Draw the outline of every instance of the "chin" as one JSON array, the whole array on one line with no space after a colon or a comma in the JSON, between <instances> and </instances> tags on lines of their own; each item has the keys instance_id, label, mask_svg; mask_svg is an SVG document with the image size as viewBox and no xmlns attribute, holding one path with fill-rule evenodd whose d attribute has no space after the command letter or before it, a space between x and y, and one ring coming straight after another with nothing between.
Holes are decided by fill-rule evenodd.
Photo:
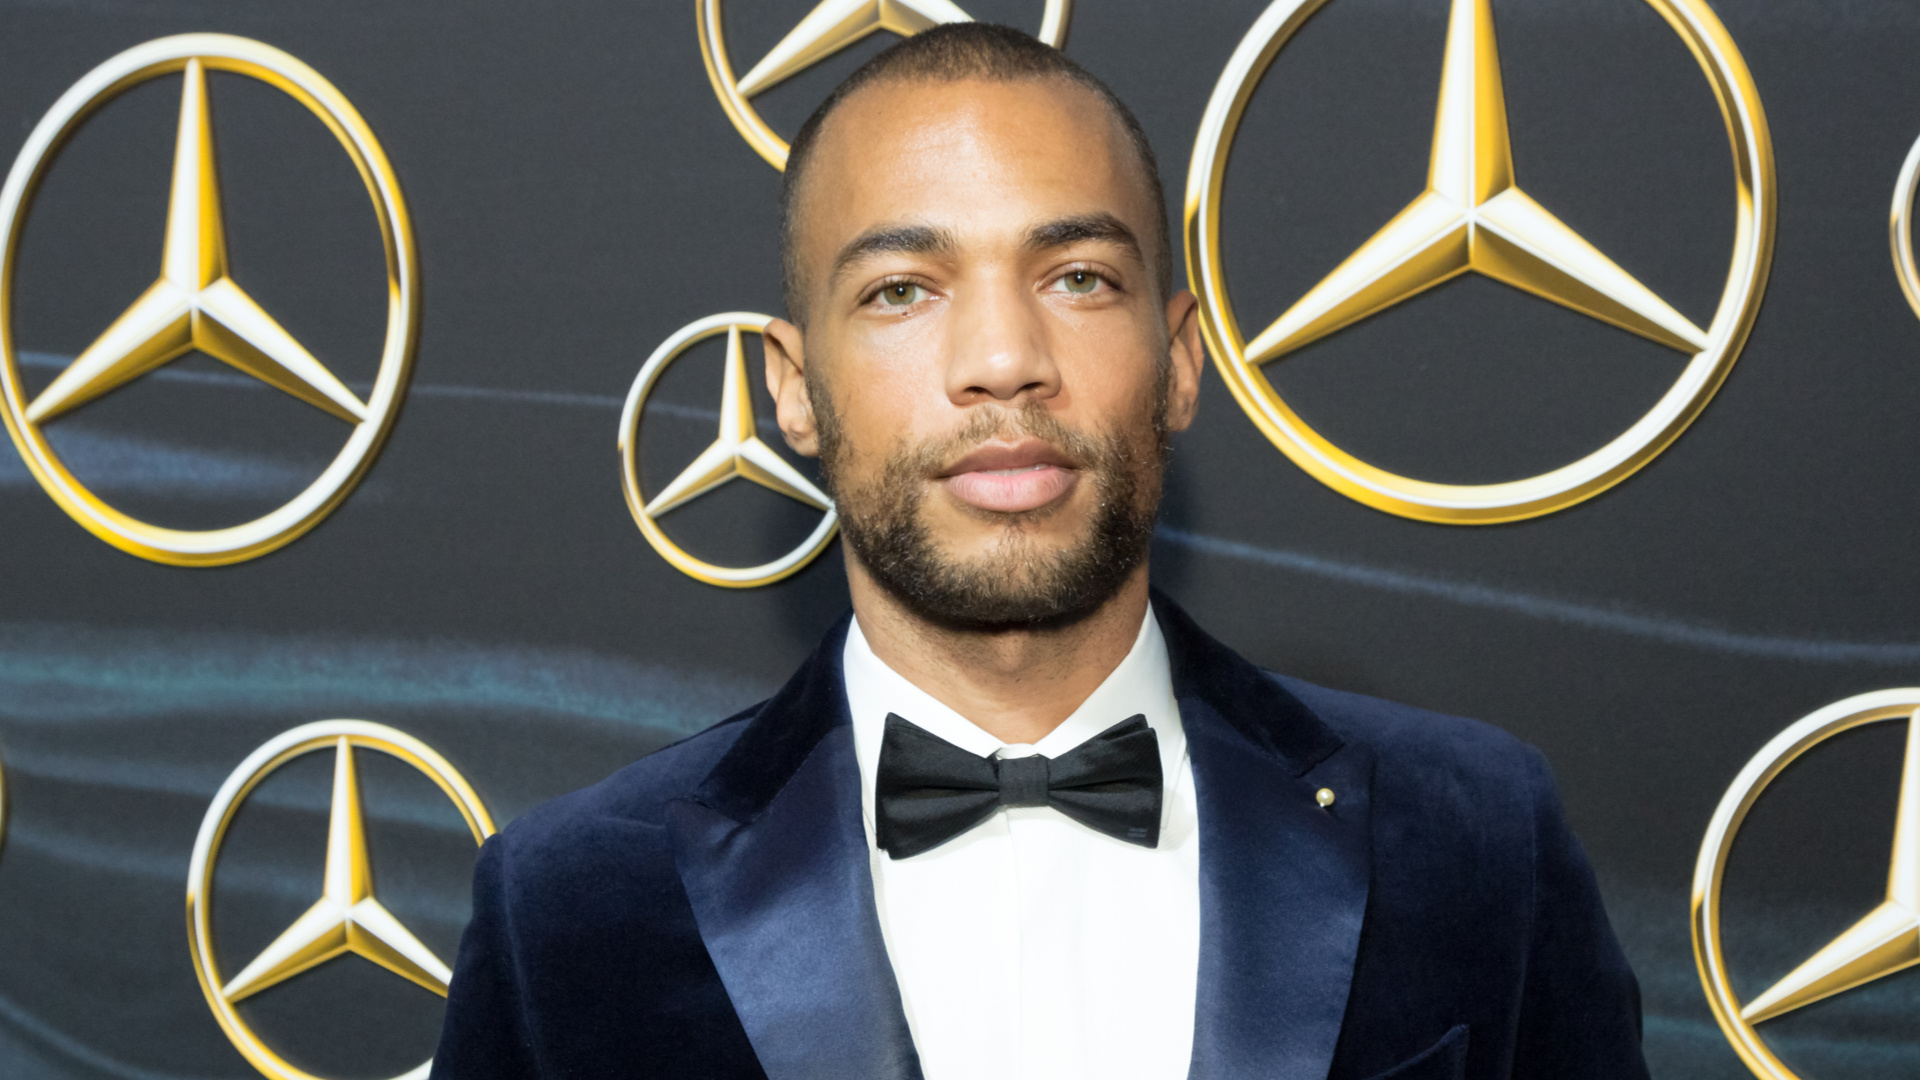
<instances>
[{"instance_id":1,"label":"chin","mask_svg":"<svg viewBox=\"0 0 1920 1080\"><path fill-rule=\"evenodd\" d=\"M1059 507L1048 507L1046 517L1038 517L1043 511L992 515L993 520L985 521L975 517L949 525L930 523L929 534L948 539L938 547L943 558L950 563L976 565L1053 558L1086 546L1093 531L1093 523L1083 518L1069 521Z\"/></svg>"}]
</instances>

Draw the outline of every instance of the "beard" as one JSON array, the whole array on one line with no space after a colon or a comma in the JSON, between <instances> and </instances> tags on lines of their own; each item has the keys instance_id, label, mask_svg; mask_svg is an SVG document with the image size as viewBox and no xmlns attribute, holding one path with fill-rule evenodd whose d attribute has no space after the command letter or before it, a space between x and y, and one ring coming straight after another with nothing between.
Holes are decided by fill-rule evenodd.
<instances>
[{"instance_id":1,"label":"beard","mask_svg":"<svg viewBox=\"0 0 1920 1080\"><path fill-rule=\"evenodd\" d=\"M1090 434L1067 429L1037 400L1018 410L990 407L977 413L960 433L922 444L896 446L875 478L860 484L849 475L846 444L827 389L808 375L824 478L835 499L844 540L875 581L918 616L955 629L982 630L1062 626L1087 617L1116 595L1148 555L1169 449L1167 418L1169 365L1163 365L1145 415L1112 431ZM1067 454L1079 467L1081 482L1093 484L1096 506L1081 535L1063 547L1050 546L1034 536L1039 524L1066 511L1066 500L1031 511L1004 513L978 511L1003 527L987 552L964 560L945 554L926 517L927 480L985 440L1036 438Z\"/></svg>"}]
</instances>

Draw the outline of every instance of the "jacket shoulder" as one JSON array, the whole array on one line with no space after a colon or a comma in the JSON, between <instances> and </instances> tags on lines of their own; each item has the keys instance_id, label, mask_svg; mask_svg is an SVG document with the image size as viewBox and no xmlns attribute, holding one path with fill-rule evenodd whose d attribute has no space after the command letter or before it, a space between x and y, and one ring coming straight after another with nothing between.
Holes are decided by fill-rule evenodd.
<instances>
[{"instance_id":1,"label":"jacket shoulder","mask_svg":"<svg viewBox=\"0 0 1920 1080\"><path fill-rule=\"evenodd\" d=\"M540 804L504 827L496 841L517 856L524 854L546 861L572 853L574 849L609 830L663 830L667 803L692 795L762 706L756 705L701 732L653 752L625 766L599 782Z\"/></svg>"},{"instance_id":2,"label":"jacket shoulder","mask_svg":"<svg viewBox=\"0 0 1920 1080\"><path fill-rule=\"evenodd\" d=\"M468 1077L584 1076L631 1072L619 1063L654 1062L652 1074L671 1076L758 1076L751 1050L705 946L678 873L665 811L672 800L694 793L755 712L751 710L626 766L603 781L530 810L486 842L474 871L473 915L462 937L435 1074Z\"/></svg>"},{"instance_id":3,"label":"jacket shoulder","mask_svg":"<svg viewBox=\"0 0 1920 1080\"><path fill-rule=\"evenodd\" d=\"M1465 1021L1472 1031L1473 1052L1501 1062L1499 1076L1644 1079L1637 986L1607 920L1592 870L1564 817L1550 769L1540 751L1491 724L1270 675L1348 743L1367 747L1376 763L1370 787L1372 862L1365 921L1333 1076L1373 1076L1400 1058L1382 1051L1415 1027L1438 1033Z\"/></svg>"},{"instance_id":4,"label":"jacket shoulder","mask_svg":"<svg viewBox=\"0 0 1920 1080\"><path fill-rule=\"evenodd\" d=\"M1372 751L1383 770L1397 774L1408 770L1478 787L1487 784L1524 790L1535 787L1544 769L1544 760L1535 748L1492 724L1360 694L1328 688L1272 672L1267 675L1317 715L1345 741L1362 744Z\"/></svg>"}]
</instances>

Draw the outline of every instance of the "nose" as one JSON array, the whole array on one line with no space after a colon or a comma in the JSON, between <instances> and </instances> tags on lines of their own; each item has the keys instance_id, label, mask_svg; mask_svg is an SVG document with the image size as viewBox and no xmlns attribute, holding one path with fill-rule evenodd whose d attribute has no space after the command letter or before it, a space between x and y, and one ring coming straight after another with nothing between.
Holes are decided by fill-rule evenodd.
<instances>
[{"instance_id":1,"label":"nose","mask_svg":"<svg viewBox=\"0 0 1920 1080\"><path fill-rule=\"evenodd\" d=\"M1053 397L1061 391L1060 372L1053 359L1046 334L1035 305L1016 285L977 288L962 291L951 311L952 327L945 387L952 403L963 407L992 401L1016 406Z\"/></svg>"}]
</instances>

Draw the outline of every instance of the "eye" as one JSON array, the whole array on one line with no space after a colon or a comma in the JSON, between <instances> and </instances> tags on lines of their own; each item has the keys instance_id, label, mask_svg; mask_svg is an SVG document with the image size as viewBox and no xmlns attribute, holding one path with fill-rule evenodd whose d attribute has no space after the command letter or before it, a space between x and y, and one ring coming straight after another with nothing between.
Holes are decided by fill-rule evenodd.
<instances>
[{"instance_id":1,"label":"eye","mask_svg":"<svg viewBox=\"0 0 1920 1080\"><path fill-rule=\"evenodd\" d=\"M1057 282L1067 292L1079 295L1085 295L1095 293L1106 281L1100 274L1088 270L1075 270L1062 275Z\"/></svg>"},{"instance_id":2,"label":"eye","mask_svg":"<svg viewBox=\"0 0 1920 1080\"><path fill-rule=\"evenodd\" d=\"M878 295L886 306L909 306L927 298L927 291L924 287L910 282L896 282L883 287Z\"/></svg>"}]
</instances>

